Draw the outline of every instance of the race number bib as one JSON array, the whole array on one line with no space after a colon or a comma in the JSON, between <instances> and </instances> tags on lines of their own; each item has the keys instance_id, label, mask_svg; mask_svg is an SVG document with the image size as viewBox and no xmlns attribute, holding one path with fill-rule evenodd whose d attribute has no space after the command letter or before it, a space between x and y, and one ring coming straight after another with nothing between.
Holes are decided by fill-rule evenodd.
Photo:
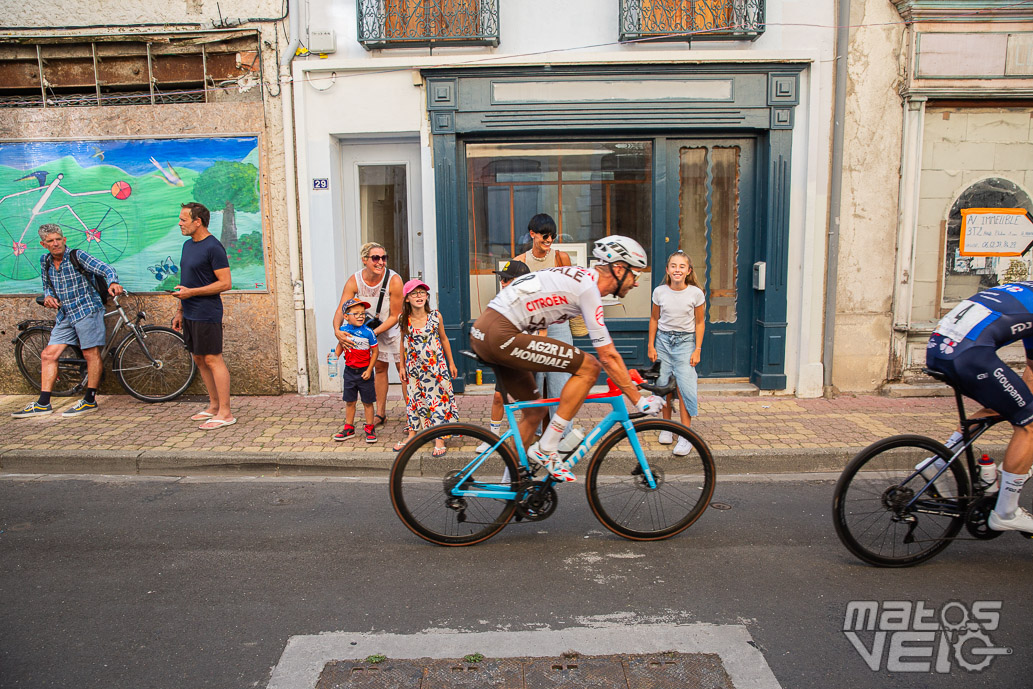
<instances>
[{"instance_id":1,"label":"race number bib","mask_svg":"<svg viewBox=\"0 0 1033 689\"><path fill-rule=\"evenodd\" d=\"M963 300L945 316L940 321L935 331L957 342L963 340L973 329L984 321L987 317L992 315L992 311L984 306L968 300Z\"/></svg>"}]
</instances>

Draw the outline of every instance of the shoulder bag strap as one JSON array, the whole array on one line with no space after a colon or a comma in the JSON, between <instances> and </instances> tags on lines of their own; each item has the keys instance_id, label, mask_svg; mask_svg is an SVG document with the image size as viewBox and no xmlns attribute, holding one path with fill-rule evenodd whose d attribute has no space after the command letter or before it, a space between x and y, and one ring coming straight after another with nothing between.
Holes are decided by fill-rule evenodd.
<instances>
[{"instance_id":1,"label":"shoulder bag strap","mask_svg":"<svg viewBox=\"0 0 1033 689\"><path fill-rule=\"evenodd\" d=\"M391 270L387 269L385 272L385 277L383 281L374 313L374 318L379 318L380 312L384 298L391 276Z\"/></svg>"}]
</instances>

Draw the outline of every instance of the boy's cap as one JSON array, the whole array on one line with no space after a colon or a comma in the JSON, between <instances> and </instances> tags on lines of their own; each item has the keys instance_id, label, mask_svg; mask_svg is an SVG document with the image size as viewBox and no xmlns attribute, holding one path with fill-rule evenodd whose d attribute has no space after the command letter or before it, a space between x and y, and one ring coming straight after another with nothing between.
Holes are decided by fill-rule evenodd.
<instances>
[{"instance_id":1,"label":"boy's cap","mask_svg":"<svg viewBox=\"0 0 1033 689\"><path fill-rule=\"evenodd\" d=\"M417 279L411 279L404 284L403 289L403 295L408 296L410 292L418 288L421 288L429 292L430 288L427 284Z\"/></svg>"},{"instance_id":2,"label":"boy's cap","mask_svg":"<svg viewBox=\"0 0 1033 689\"><path fill-rule=\"evenodd\" d=\"M492 271L502 279L511 280L531 272L529 268L524 262L517 260L511 260L504 264L502 270Z\"/></svg>"},{"instance_id":3,"label":"boy's cap","mask_svg":"<svg viewBox=\"0 0 1033 689\"><path fill-rule=\"evenodd\" d=\"M352 307L360 304L363 308L368 310L371 306L369 303L358 299L353 298L346 301L342 306L342 312L345 313Z\"/></svg>"}]
</instances>

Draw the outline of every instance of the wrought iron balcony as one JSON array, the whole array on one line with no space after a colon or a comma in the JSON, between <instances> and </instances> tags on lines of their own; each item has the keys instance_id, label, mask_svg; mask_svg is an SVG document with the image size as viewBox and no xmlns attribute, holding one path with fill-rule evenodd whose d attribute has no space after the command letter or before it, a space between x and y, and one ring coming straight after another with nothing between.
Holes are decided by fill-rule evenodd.
<instances>
[{"instance_id":1,"label":"wrought iron balcony","mask_svg":"<svg viewBox=\"0 0 1033 689\"><path fill-rule=\"evenodd\" d=\"M486 45L497 46L499 42L499 15L498 0L357 0L358 40L366 49L447 45Z\"/></svg>"},{"instance_id":2,"label":"wrought iron balcony","mask_svg":"<svg viewBox=\"0 0 1033 689\"><path fill-rule=\"evenodd\" d=\"M765 30L765 0L620 0L620 41L629 41L648 39L660 41L731 40L756 40Z\"/></svg>"}]
</instances>

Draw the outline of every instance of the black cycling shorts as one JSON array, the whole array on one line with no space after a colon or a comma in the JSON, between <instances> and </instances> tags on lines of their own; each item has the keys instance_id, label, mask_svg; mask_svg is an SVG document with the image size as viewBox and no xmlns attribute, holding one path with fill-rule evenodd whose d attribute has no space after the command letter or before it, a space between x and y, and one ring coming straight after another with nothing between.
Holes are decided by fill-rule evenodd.
<instances>
[{"instance_id":1,"label":"black cycling shorts","mask_svg":"<svg viewBox=\"0 0 1033 689\"><path fill-rule=\"evenodd\" d=\"M1019 375L997 355L997 350L991 346L971 346L950 358L940 356L940 346L943 336L937 334L930 340L927 352L927 366L946 375L964 395L995 411L1015 426L1025 426L1033 422L1033 393Z\"/></svg>"}]
</instances>

